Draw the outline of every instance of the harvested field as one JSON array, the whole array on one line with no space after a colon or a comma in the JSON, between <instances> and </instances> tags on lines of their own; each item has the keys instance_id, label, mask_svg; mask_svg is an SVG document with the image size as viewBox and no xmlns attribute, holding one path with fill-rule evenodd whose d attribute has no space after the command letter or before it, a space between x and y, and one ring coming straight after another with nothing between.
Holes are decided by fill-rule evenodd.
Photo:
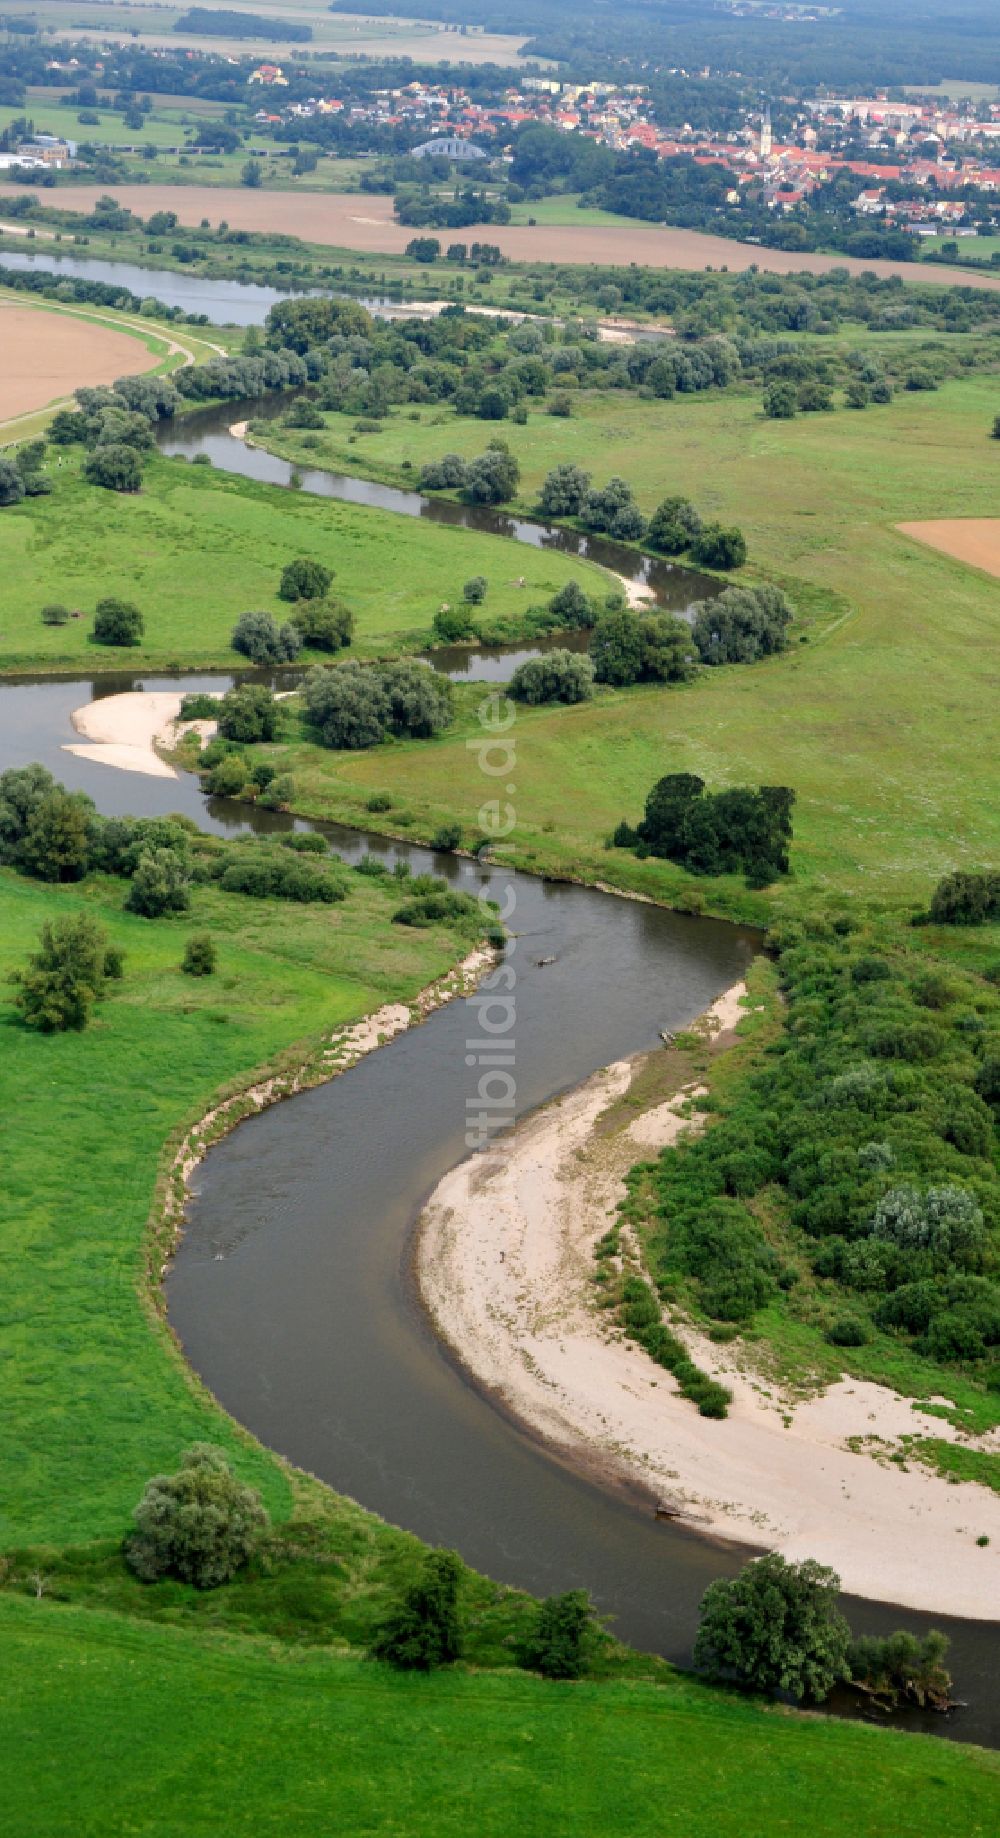
<instances>
[{"instance_id":1,"label":"harvested field","mask_svg":"<svg viewBox=\"0 0 1000 1838\"><path fill-rule=\"evenodd\" d=\"M1000 518L936 520L897 524L897 529L902 533L952 558L1000 578Z\"/></svg>"},{"instance_id":2,"label":"harvested field","mask_svg":"<svg viewBox=\"0 0 1000 1838\"><path fill-rule=\"evenodd\" d=\"M84 320L69 314L14 304L0 299L0 423L44 407L71 394L77 386L109 383L119 376L152 369L160 360L141 340L98 322Z\"/></svg>"},{"instance_id":3,"label":"harvested field","mask_svg":"<svg viewBox=\"0 0 1000 1838\"><path fill-rule=\"evenodd\" d=\"M920 283L1000 289L1000 274L979 274L945 266L885 261L863 261L834 254L802 254L768 249L697 232L639 224L582 225L473 225L462 229L463 241L484 240L498 245L506 256L515 261L646 266L685 269L726 266L740 272L753 264L770 273L825 272L835 269L899 276ZM214 226L224 219L234 229L286 233L312 243L372 254L402 254L415 232L394 221L391 198L369 194L281 192L245 188L114 185L114 198L144 218L159 210L174 210L182 223L195 227L206 217ZM61 208L89 212L108 188L99 186L62 187L52 198ZM0 197L23 195L20 187L0 184Z\"/></svg>"}]
</instances>

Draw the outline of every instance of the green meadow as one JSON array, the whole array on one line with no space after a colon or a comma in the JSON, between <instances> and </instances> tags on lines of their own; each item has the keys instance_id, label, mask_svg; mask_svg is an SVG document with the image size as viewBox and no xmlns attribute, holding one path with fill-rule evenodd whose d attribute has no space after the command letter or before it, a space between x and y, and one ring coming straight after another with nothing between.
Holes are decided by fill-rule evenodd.
<instances>
[{"instance_id":1,"label":"green meadow","mask_svg":"<svg viewBox=\"0 0 1000 1838\"><path fill-rule=\"evenodd\" d=\"M288 1489L276 1462L236 1431L201 1390L139 1301L145 1235L165 1142L183 1121L196 1122L218 1091L247 1083L254 1069L284 1058L294 1063L324 1034L392 1000L408 1000L460 957L468 944L443 927L426 932L391 925L392 891L353 875L348 899L337 906L296 906L293 925L285 904L195 887L190 913L152 922L121 911L125 882L92 877L75 886L54 887L0 870L0 1113L3 1117L4 1230L0 1246L4 1395L0 1442L4 1482L0 1548L32 1543L64 1544L120 1535L146 1478L199 1438L223 1442L280 1515L289 1509ZM96 916L125 956L125 969L83 1034L39 1035L21 1026L4 980L34 949L43 922L83 910ZM208 929L218 942L219 971L205 980L182 975L179 965L188 934Z\"/></svg>"},{"instance_id":2,"label":"green meadow","mask_svg":"<svg viewBox=\"0 0 1000 1838\"><path fill-rule=\"evenodd\" d=\"M490 609L511 614L548 598L572 577L591 587L607 585L607 577L588 565L494 537L244 481L182 460L150 459L139 495L121 495L88 486L79 477L79 448L50 454L54 491L0 513L0 575L6 588L0 630L0 670L47 668L119 669L125 666L227 668L239 661L229 646L229 635L241 611L265 608L285 618L289 609L276 596L281 569L294 556L309 555L334 570L334 592L346 599L355 611L357 652L392 650L428 635L440 603L458 601L467 578L483 574L491 582ZM88 639L95 601L115 593L138 603L147 623L142 645L127 651L103 649ZM56 600L85 615L58 628L42 625L39 609Z\"/></svg>"},{"instance_id":3,"label":"green meadow","mask_svg":"<svg viewBox=\"0 0 1000 1838\"><path fill-rule=\"evenodd\" d=\"M664 1685L553 1684L509 1674L402 1676L332 1652L284 1654L271 1643L211 1639L35 1601L0 1599L5 1662L0 1690L5 1733L0 1770L8 1838L78 1838L84 1833L189 1838L223 1830L229 1838L281 1838L328 1831L393 1833L406 1838L506 1838L513 1830L532 1838L628 1832L630 1838L681 1838L740 1833L741 1838L788 1838L807 1830L817 1838L893 1838L900 1830L933 1830L938 1838L988 1838L1000 1816L1000 1770L995 1756L929 1738L903 1737L822 1718L800 1718L717 1695L677 1676Z\"/></svg>"},{"instance_id":4,"label":"green meadow","mask_svg":"<svg viewBox=\"0 0 1000 1838\"><path fill-rule=\"evenodd\" d=\"M995 380L976 375L925 394L901 393L885 408L766 421L755 398L733 394L655 401L581 394L568 421L536 413L525 427L503 425L522 466L522 499L529 505L548 467L572 459L601 481L618 472L631 481L646 511L668 492L684 492L708 516L741 525L749 543L748 578L776 580L799 611L790 652L756 666L710 670L689 686L604 693L581 707L519 710L515 846L523 864L607 879L671 899L687 881L675 868L605 851L604 840L621 817L638 818L645 790L665 771L694 770L712 784L780 782L796 789L794 879L769 893L767 909L834 892L896 905L924 898L942 871L995 859L999 843L995 778L984 717L998 689L997 581L898 534L897 521L995 514L1000 486L1000 444L987 438L998 400ZM394 792L428 829L456 817L474 834L482 787L459 730L436 741L342 757L300 745L294 763L301 805L315 814L358 816L372 788ZM393 422L363 450L390 456L472 447L474 424L452 419L446 426ZM718 910L766 910L724 884L700 884Z\"/></svg>"}]
</instances>

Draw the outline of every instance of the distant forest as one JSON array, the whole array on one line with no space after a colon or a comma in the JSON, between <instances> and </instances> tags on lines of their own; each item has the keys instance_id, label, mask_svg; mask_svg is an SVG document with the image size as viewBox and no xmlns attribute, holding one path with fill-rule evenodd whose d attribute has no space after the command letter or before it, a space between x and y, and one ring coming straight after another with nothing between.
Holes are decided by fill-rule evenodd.
<instances>
[{"instance_id":1,"label":"distant forest","mask_svg":"<svg viewBox=\"0 0 1000 1838\"><path fill-rule=\"evenodd\" d=\"M309 42L314 34L310 26L258 14L252 14L234 10L193 7L175 22L174 30L179 34L236 38L272 39L289 42Z\"/></svg>"},{"instance_id":2,"label":"distant forest","mask_svg":"<svg viewBox=\"0 0 1000 1838\"><path fill-rule=\"evenodd\" d=\"M872 86L932 85L945 78L1000 82L1000 43L995 0L842 0L835 16L813 22L730 16L721 0L627 0L617 6L602 0L516 0L366 0L366 14L420 17L527 35L526 53L575 65L586 61L592 75L611 74L623 64L632 66L636 80L647 62L694 70L737 71L773 94L790 87L800 92L818 85L866 90ZM333 0L331 11L354 11L357 0Z\"/></svg>"}]
</instances>

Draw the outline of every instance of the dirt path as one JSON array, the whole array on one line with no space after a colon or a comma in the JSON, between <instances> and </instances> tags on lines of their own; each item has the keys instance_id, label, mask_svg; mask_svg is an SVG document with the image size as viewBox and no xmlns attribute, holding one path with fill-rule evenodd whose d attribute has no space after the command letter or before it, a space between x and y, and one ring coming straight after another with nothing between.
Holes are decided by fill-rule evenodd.
<instances>
[{"instance_id":1,"label":"dirt path","mask_svg":"<svg viewBox=\"0 0 1000 1838\"><path fill-rule=\"evenodd\" d=\"M615 1215L627 1168L676 1138L686 1126L677 1097L626 1123L606 1116L630 1089L633 1063L613 1065L527 1120L492 1149L461 1164L440 1182L420 1222L417 1280L436 1327L474 1377L537 1433L583 1470L637 1482L693 1526L747 1544L833 1565L852 1594L973 1618L992 1618L997 1597L1000 1497L981 1487L951 1485L913 1460L901 1468L887 1460L905 1433L956 1439L951 1426L880 1385L844 1379L809 1397L789 1396L752 1368L741 1342L724 1347L673 1321L696 1362L730 1387L734 1398L726 1421L705 1420L678 1392L673 1377L629 1341L595 1302L593 1247ZM710 1011L723 1030L735 1024L740 985Z\"/></svg>"},{"instance_id":2,"label":"dirt path","mask_svg":"<svg viewBox=\"0 0 1000 1838\"><path fill-rule=\"evenodd\" d=\"M651 267L689 269L726 266L732 271L743 271L752 264L769 273L824 273L836 268L931 284L1000 289L1000 274L979 274L945 266L859 260L836 254L800 254L774 250L693 231L637 223L633 226L517 226L473 225L462 229L462 240L494 242L512 260L552 263L637 264ZM115 185L114 198L144 218L161 209L174 210L184 225L197 226L205 217L215 226L224 218L233 229L285 232L310 242L377 254L403 253L414 232L394 222L391 198L365 194L286 192L219 187ZM54 196L60 208L89 212L107 188L92 186L60 188ZM19 187L0 184L0 197L19 195Z\"/></svg>"}]
</instances>

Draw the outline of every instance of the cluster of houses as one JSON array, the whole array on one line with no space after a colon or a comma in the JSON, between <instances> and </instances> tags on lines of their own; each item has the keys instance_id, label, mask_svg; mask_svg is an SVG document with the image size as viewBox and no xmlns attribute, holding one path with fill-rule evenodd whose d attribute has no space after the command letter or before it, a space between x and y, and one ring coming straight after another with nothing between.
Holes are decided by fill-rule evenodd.
<instances>
[{"instance_id":1,"label":"cluster of houses","mask_svg":"<svg viewBox=\"0 0 1000 1838\"><path fill-rule=\"evenodd\" d=\"M447 151L449 157L474 159L505 144L516 130L532 123L582 134L620 151L642 147L662 158L689 157L701 164L721 165L733 174L732 204L750 184L770 209L785 215L834 176L850 173L859 183L853 207L860 218L880 218L916 234L975 233L963 198L947 196L970 184L1000 201L1000 103L977 108L924 101L890 101L885 93L871 97L823 97L801 103L794 119L794 139L776 143L767 110L722 135L683 124L668 131L656 121L648 85L599 83L571 84L546 76L524 77L493 104L477 103L461 85L413 83L348 103L335 97L316 97L256 113L258 122L273 124L330 113L372 127L420 127L431 137L417 152ZM261 65L252 79L267 89L286 85L280 66ZM898 197L899 184L912 190L909 198Z\"/></svg>"}]
</instances>

